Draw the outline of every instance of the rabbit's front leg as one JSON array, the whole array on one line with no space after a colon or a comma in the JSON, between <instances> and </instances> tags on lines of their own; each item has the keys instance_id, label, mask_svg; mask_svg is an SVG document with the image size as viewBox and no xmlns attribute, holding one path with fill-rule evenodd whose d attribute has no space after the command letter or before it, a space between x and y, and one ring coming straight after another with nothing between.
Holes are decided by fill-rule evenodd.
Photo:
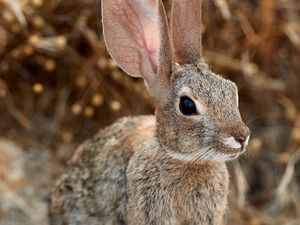
<instances>
[{"instance_id":1,"label":"rabbit's front leg","mask_svg":"<svg viewBox=\"0 0 300 225\"><path fill-rule=\"evenodd\" d=\"M130 193L128 201L127 216L128 225L175 225L178 223L174 223L174 219L172 219L171 211L168 203L164 203L164 197L159 197L159 192L158 194L157 188L144 186L142 189L144 192L141 196L141 193L138 189L135 193L131 192ZM191 225L193 224L188 224Z\"/></svg>"},{"instance_id":2,"label":"rabbit's front leg","mask_svg":"<svg viewBox=\"0 0 300 225\"><path fill-rule=\"evenodd\" d=\"M168 158L159 148L155 150L155 144L149 146L148 150L142 150L133 156L127 169L127 192L128 196L127 215L129 225L206 225L222 225L223 217L227 205L228 183L229 179L227 170L224 163L211 162L188 164Z\"/></svg>"},{"instance_id":3,"label":"rabbit's front leg","mask_svg":"<svg viewBox=\"0 0 300 225\"><path fill-rule=\"evenodd\" d=\"M171 225L171 223L164 222L161 218L163 214L166 219L169 218L168 205L165 201L165 197L161 195L160 180L160 176L159 167L153 162L153 158L156 156L157 148L159 149L159 144L154 141L149 141L143 144L148 147L148 150L146 149L141 150L131 158L127 170L127 193L128 197L127 212L127 217L128 225ZM163 205L167 206L165 208L161 207Z\"/></svg>"}]
</instances>

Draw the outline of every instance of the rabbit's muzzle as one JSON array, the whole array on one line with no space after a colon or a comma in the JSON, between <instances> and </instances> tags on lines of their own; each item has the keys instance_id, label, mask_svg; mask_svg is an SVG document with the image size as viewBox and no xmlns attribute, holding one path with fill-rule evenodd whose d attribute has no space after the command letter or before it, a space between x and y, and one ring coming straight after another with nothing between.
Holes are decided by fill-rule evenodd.
<instances>
[{"instance_id":1,"label":"rabbit's muzzle","mask_svg":"<svg viewBox=\"0 0 300 225\"><path fill-rule=\"evenodd\" d=\"M232 151L228 151L228 153L232 153L231 152L240 154L244 152L245 151L249 141L250 136L250 132L249 128L245 125L244 124L240 124L240 125L232 127L228 133L226 139L225 137L223 142L225 146L225 147L229 148Z\"/></svg>"}]
</instances>

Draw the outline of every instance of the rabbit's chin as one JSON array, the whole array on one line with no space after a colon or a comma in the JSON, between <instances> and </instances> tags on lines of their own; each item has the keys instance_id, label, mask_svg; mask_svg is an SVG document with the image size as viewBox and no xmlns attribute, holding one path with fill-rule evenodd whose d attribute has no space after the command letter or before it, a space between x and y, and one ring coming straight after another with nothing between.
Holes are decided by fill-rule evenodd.
<instances>
[{"instance_id":1,"label":"rabbit's chin","mask_svg":"<svg viewBox=\"0 0 300 225\"><path fill-rule=\"evenodd\" d=\"M222 150L220 150L214 149L209 151L208 154L203 157L203 160L219 161L220 162L228 161L236 159L242 154L244 153L246 149L245 148L237 149L228 149L227 148L225 152L224 150L225 150L223 147Z\"/></svg>"},{"instance_id":2,"label":"rabbit's chin","mask_svg":"<svg viewBox=\"0 0 300 225\"><path fill-rule=\"evenodd\" d=\"M244 153L246 149L245 147L239 149L233 148L235 149L228 148L224 148L223 146L222 150L217 150L217 148L211 148L206 148L189 153L184 153L176 151L169 151L167 152L168 156L172 158L172 159L189 162L196 161L217 161L221 162L233 160L237 158L243 153Z\"/></svg>"},{"instance_id":3,"label":"rabbit's chin","mask_svg":"<svg viewBox=\"0 0 300 225\"><path fill-rule=\"evenodd\" d=\"M224 161L228 161L236 159L245 152L246 149L241 149L241 150L240 152L232 153L223 153L219 154L222 155L221 159L223 156L224 160Z\"/></svg>"},{"instance_id":4,"label":"rabbit's chin","mask_svg":"<svg viewBox=\"0 0 300 225\"><path fill-rule=\"evenodd\" d=\"M222 146L222 147L219 146L218 148L214 148L217 150L214 150L213 160L218 161L228 161L236 159L246 151L246 147L248 146L242 146L238 148L230 148L226 146Z\"/></svg>"}]
</instances>

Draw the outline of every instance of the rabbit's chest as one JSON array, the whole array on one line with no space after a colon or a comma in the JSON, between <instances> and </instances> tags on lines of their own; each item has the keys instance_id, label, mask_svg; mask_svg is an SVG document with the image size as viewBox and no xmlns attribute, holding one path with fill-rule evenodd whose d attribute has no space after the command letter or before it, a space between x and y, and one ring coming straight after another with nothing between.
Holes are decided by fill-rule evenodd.
<instances>
[{"instance_id":1,"label":"rabbit's chest","mask_svg":"<svg viewBox=\"0 0 300 225\"><path fill-rule=\"evenodd\" d=\"M162 190L171 190L167 193L163 193L162 196L167 195L168 202L161 201L161 207L168 205L170 213L170 224L184 224L189 225L204 224L218 224L221 222L226 206L227 202L228 182L227 171L221 174L202 176L200 173L197 177L193 170L191 173L183 174L174 177L170 175L164 178L163 186Z\"/></svg>"},{"instance_id":2,"label":"rabbit's chest","mask_svg":"<svg viewBox=\"0 0 300 225\"><path fill-rule=\"evenodd\" d=\"M194 225L198 224L207 225L216 225L220 224L227 204L228 180L228 174L225 166L219 169L199 168L186 168L174 167L174 165L157 167L154 163L152 166L145 164L141 167L137 166L128 178L129 190L128 188L129 198L129 212L128 210L129 221L144 221L139 224L168 225Z\"/></svg>"}]
</instances>

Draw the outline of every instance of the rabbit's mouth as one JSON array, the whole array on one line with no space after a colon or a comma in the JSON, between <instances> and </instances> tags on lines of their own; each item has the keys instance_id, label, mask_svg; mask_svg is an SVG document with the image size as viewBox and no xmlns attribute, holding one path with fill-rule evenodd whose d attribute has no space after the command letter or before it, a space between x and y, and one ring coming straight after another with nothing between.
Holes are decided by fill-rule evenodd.
<instances>
[{"instance_id":1,"label":"rabbit's mouth","mask_svg":"<svg viewBox=\"0 0 300 225\"><path fill-rule=\"evenodd\" d=\"M241 143L236 140L232 138L224 138L216 140L217 139L210 139L211 142L206 143L200 148L193 149L193 150L189 149L189 151L184 151L182 148L181 151L174 151L170 149L166 151L168 156L174 159L182 161L199 161L205 160L205 161L209 160L214 161L223 161L221 162L233 160L237 158L246 151L246 148L248 144L249 138L248 136L245 141Z\"/></svg>"},{"instance_id":2,"label":"rabbit's mouth","mask_svg":"<svg viewBox=\"0 0 300 225\"><path fill-rule=\"evenodd\" d=\"M228 156L229 160L233 160L238 158L240 155L244 153L246 149L242 149L244 150L241 150L241 152L232 154L228 154Z\"/></svg>"},{"instance_id":3,"label":"rabbit's mouth","mask_svg":"<svg viewBox=\"0 0 300 225\"><path fill-rule=\"evenodd\" d=\"M225 138L223 142L224 146L225 146L231 149L238 149L242 150L246 148L248 144L250 136L248 136L242 139L243 138L235 138L231 136L232 137L226 138Z\"/></svg>"},{"instance_id":4,"label":"rabbit's mouth","mask_svg":"<svg viewBox=\"0 0 300 225\"><path fill-rule=\"evenodd\" d=\"M220 161L226 161L235 159L245 152L249 141L249 136L242 141L236 140L236 139L232 137L226 138L222 138L217 141L213 141L211 144L214 153L210 154L212 155L211 159L213 160Z\"/></svg>"},{"instance_id":5,"label":"rabbit's mouth","mask_svg":"<svg viewBox=\"0 0 300 225\"><path fill-rule=\"evenodd\" d=\"M246 147L242 147L237 149L238 148L231 149L233 148L223 147L225 146L218 148L220 150L216 150L214 153L212 158L210 159L217 161L228 161L236 159L246 151Z\"/></svg>"},{"instance_id":6,"label":"rabbit's mouth","mask_svg":"<svg viewBox=\"0 0 300 225\"><path fill-rule=\"evenodd\" d=\"M248 136L243 140L238 140L232 137L226 138L223 139L221 143L222 146L220 150L221 150L222 154L226 155L229 159L230 160L238 158L239 156L245 152L248 145L249 140L250 136Z\"/></svg>"}]
</instances>

